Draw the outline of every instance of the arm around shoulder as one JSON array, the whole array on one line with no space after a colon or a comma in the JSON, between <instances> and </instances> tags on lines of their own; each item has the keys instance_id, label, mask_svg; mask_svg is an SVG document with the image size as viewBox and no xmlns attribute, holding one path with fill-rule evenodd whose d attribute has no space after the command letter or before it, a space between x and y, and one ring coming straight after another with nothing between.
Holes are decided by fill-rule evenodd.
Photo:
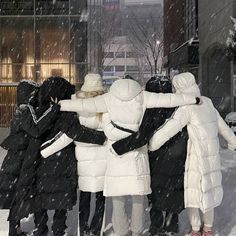
<instances>
[{"instance_id":1,"label":"arm around shoulder","mask_svg":"<svg viewBox=\"0 0 236 236\"><path fill-rule=\"evenodd\" d=\"M145 91L143 93L144 97L144 101L147 109L148 108L161 107L165 108L170 107L174 107L186 105L192 105L197 103L196 97L189 95L181 94L165 93L152 93Z\"/></svg>"},{"instance_id":2,"label":"arm around shoulder","mask_svg":"<svg viewBox=\"0 0 236 236\"><path fill-rule=\"evenodd\" d=\"M188 124L189 120L189 116L188 112L187 107L179 107L175 112L172 118L165 123L164 126L159 129L154 135L151 139L149 145L149 149L150 151L154 151L158 149L174 136L179 132Z\"/></svg>"},{"instance_id":3,"label":"arm around shoulder","mask_svg":"<svg viewBox=\"0 0 236 236\"><path fill-rule=\"evenodd\" d=\"M91 98L84 99L66 100L61 100L59 103L61 107L61 111L79 112L83 111L88 112L92 112L90 113L96 112L100 113L107 112L106 102L105 101L105 97L108 95L106 94L102 95L101 95Z\"/></svg>"}]
</instances>

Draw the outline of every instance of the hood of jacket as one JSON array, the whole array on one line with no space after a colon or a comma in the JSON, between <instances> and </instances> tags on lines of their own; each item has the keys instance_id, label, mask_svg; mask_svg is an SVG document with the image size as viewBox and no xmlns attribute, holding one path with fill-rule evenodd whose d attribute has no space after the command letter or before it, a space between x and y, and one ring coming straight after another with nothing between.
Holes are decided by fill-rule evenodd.
<instances>
[{"instance_id":1,"label":"hood of jacket","mask_svg":"<svg viewBox=\"0 0 236 236\"><path fill-rule=\"evenodd\" d=\"M19 106L23 104L31 104L32 106L36 106L37 100L37 96L39 89L39 84L36 83L36 82L29 80L23 80L18 84L17 89L17 106Z\"/></svg>"},{"instance_id":2,"label":"hood of jacket","mask_svg":"<svg viewBox=\"0 0 236 236\"><path fill-rule=\"evenodd\" d=\"M46 80L43 83L40 88L39 93L39 102L41 106L48 105L51 101L51 97L54 98L58 98L58 100L70 99L72 94L76 93L75 92L75 86L71 84L66 80L64 78L58 77L51 77Z\"/></svg>"},{"instance_id":3,"label":"hood of jacket","mask_svg":"<svg viewBox=\"0 0 236 236\"><path fill-rule=\"evenodd\" d=\"M139 83L133 80L129 79L121 79L116 81L115 81L110 88L110 89L109 93L117 98L122 101L129 101L135 98L138 94L142 92L142 88Z\"/></svg>"},{"instance_id":4,"label":"hood of jacket","mask_svg":"<svg viewBox=\"0 0 236 236\"><path fill-rule=\"evenodd\" d=\"M156 93L172 93L172 85L170 80L166 78L163 78L153 77L147 82L145 87L146 91Z\"/></svg>"},{"instance_id":5,"label":"hood of jacket","mask_svg":"<svg viewBox=\"0 0 236 236\"><path fill-rule=\"evenodd\" d=\"M176 91L176 93L181 93L196 96L201 96L200 90L197 84L196 83L194 75L192 73L186 72L187 73L182 73L175 76L174 77L172 81L172 83Z\"/></svg>"}]
</instances>

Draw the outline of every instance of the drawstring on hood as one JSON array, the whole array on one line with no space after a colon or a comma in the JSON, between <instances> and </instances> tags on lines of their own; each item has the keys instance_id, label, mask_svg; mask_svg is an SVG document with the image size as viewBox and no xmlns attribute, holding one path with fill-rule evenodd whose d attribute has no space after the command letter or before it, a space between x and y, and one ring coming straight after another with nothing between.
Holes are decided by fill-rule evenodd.
<instances>
[{"instance_id":1,"label":"drawstring on hood","mask_svg":"<svg viewBox=\"0 0 236 236\"><path fill-rule=\"evenodd\" d=\"M172 81L172 83L176 91L176 93L181 93L191 95L198 97L202 96L201 95L200 90L197 84L196 83L194 75L192 73L186 72L187 73L182 73L175 76L174 77Z\"/></svg>"}]
</instances>

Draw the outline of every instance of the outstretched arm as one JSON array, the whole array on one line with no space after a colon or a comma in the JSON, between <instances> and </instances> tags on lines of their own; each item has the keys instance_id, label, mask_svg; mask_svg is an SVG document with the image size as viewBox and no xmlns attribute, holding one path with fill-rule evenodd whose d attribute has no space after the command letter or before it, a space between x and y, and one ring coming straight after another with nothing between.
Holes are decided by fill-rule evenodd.
<instances>
[{"instance_id":1,"label":"outstretched arm","mask_svg":"<svg viewBox=\"0 0 236 236\"><path fill-rule=\"evenodd\" d=\"M186 105L190 105L197 104L200 102L200 99L190 95L181 94L165 93L153 93L145 91L143 92L144 96L144 99L146 107L147 108L164 107L162 108L175 107Z\"/></svg>"},{"instance_id":2,"label":"outstretched arm","mask_svg":"<svg viewBox=\"0 0 236 236\"><path fill-rule=\"evenodd\" d=\"M158 149L174 136L179 132L188 124L189 120L189 115L187 110L186 107L179 107L174 114L172 119L171 119L161 128L157 131L151 139L149 145L149 150L152 151L158 150Z\"/></svg>"},{"instance_id":3,"label":"outstretched arm","mask_svg":"<svg viewBox=\"0 0 236 236\"><path fill-rule=\"evenodd\" d=\"M23 130L31 136L35 138L38 138L49 129L50 129L51 125L56 118L60 108L61 107L57 104L53 104L39 117L37 117L34 110L32 106L28 105L23 105L21 108L22 112L21 121L21 126Z\"/></svg>"},{"instance_id":4,"label":"outstretched arm","mask_svg":"<svg viewBox=\"0 0 236 236\"><path fill-rule=\"evenodd\" d=\"M91 98L84 99L66 100L61 100L59 103L61 107L61 111L66 111L77 112L84 111L94 113L102 113L107 112L107 106L106 108L105 98L106 94L98 96Z\"/></svg>"},{"instance_id":5,"label":"outstretched arm","mask_svg":"<svg viewBox=\"0 0 236 236\"><path fill-rule=\"evenodd\" d=\"M234 133L228 126L226 123L220 115L218 111L216 109L217 115L217 119L219 132L228 143L228 148L232 150L235 150L236 148L236 137Z\"/></svg>"}]
</instances>

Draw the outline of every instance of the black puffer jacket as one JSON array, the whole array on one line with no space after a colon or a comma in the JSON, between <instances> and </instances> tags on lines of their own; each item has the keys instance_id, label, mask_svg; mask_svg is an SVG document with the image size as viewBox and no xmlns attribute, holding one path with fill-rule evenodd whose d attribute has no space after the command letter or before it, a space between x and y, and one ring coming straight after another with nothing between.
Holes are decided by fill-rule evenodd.
<instances>
[{"instance_id":1,"label":"black puffer jacket","mask_svg":"<svg viewBox=\"0 0 236 236\"><path fill-rule=\"evenodd\" d=\"M77 198L77 185L78 181L77 170L77 162L75 156L75 148L73 143L46 159L41 158L41 161L38 167L37 174L37 196L39 205L38 206L39 209L71 209L76 202ZM63 133L67 134L69 137L73 137L76 141L103 144L105 140L105 136L102 132L94 131L80 125L76 113L68 112L62 112L58 114L57 119L53 126L45 137L44 141L49 140L48 144L51 142ZM69 99L74 92L74 87L62 78L51 78L44 82L40 89L39 95L40 99L40 104L47 105L51 97L56 97L60 100L65 99Z\"/></svg>"},{"instance_id":2,"label":"black puffer jacket","mask_svg":"<svg viewBox=\"0 0 236 236\"><path fill-rule=\"evenodd\" d=\"M184 208L184 174L187 149L187 130L185 129L175 136L161 148L154 152L150 152L149 155L151 174L151 182L152 192L151 199L153 207L160 210L177 213L181 212ZM166 119L170 118L175 110L172 108L168 109L164 108L155 108L151 109L147 109L144 115L142 123L138 132L128 137L113 144L114 151L120 155L143 146L146 145L157 129L158 129L165 123ZM146 83L146 90L150 92L161 93L172 93L172 88L171 83L167 80L160 80L153 78Z\"/></svg>"},{"instance_id":3,"label":"black puffer jacket","mask_svg":"<svg viewBox=\"0 0 236 236\"><path fill-rule=\"evenodd\" d=\"M40 136L50 127L50 123L55 119L57 111L59 113L59 106L57 105L51 106L47 111L47 115L37 118L34 107L36 104L37 99L36 98L39 87L38 85L30 81L22 81L17 88L17 107L15 115L11 123L11 128L10 135L5 139L1 145L4 149L9 150L3 162L0 173L0 207L6 209L11 209L13 218L20 219L26 216L30 213L33 212L34 204L35 191L34 191L36 167L40 156L37 153L39 149L39 145L35 145L38 141Z\"/></svg>"}]
</instances>

